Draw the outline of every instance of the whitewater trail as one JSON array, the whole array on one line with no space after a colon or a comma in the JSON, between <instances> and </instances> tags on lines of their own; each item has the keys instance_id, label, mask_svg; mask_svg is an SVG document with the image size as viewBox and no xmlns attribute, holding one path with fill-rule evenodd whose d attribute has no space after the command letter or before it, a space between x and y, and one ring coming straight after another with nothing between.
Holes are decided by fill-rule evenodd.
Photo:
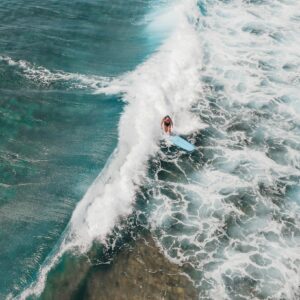
<instances>
[{"instance_id":1,"label":"whitewater trail","mask_svg":"<svg viewBox=\"0 0 300 300\"><path fill-rule=\"evenodd\" d=\"M158 151L157 143L161 137L160 123L162 116L171 113L176 123L177 130L182 133L188 133L202 127L198 120L190 111L191 106L198 99L201 88L199 84L199 66L202 59L198 36L193 25L189 19L191 12L197 12L195 1L185 1L184 4L180 2L170 9L174 11L174 18L178 23L170 37L154 56L140 66L133 72L119 78L106 87L98 89L97 92L109 94L114 93L122 93L124 99L127 103L119 124L119 140L117 149L104 175L99 178L99 185L97 180L86 196L79 204L74 213L71 221L72 229L76 235L80 236L79 242L82 247L89 248L93 240L99 238L103 240L116 223L118 217L130 213L136 190L142 183L147 169L147 160ZM198 15L192 15L193 19L197 19Z\"/></svg>"}]
</instances>

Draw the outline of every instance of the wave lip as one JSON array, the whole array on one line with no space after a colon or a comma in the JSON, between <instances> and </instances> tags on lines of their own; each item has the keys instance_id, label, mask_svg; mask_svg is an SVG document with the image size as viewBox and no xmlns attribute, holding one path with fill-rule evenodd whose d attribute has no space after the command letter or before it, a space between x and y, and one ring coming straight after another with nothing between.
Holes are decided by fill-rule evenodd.
<instances>
[{"instance_id":1,"label":"wave lip","mask_svg":"<svg viewBox=\"0 0 300 300\"><path fill-rule=\"evenodd\" d=\"M200 163L192 158L193 168L187 166L185 175L182 160L178 171L188 183L174 183L174 178L164 174L170 174L176 166L168 167L168 158L163 157L154 178L163 178L162 182L154 181L150 195L156 195L148 201L155 207L150 219L153 231L166 256L187 268L187 272L199 290L200 298L217 299L299 299L299 249L300 245L299 200L299 99L299 85L295 85L299 76L299 56L296 52L299 47L298 13L299 3L295 1L200 1L207 4L206 15L199 23L204 55L202 76L203 84L203 99L197 104L199 115L211 125L194 139L201 140L200 152L203 158Z\"/></svg>"}]
</instances>

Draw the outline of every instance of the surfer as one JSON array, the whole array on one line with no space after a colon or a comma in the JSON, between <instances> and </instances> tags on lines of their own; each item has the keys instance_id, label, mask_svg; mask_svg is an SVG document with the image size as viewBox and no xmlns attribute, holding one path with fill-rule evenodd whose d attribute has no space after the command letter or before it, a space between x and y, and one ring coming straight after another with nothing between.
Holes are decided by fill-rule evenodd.
<instances>
[{"instance_id":1,"label":"surfer","mask_svg":"<svg viewBox=\"0 0 300 300\"><path fill-rule=\"evenodd\" d=\"M169 115L168 115L164 117L161 122L161 128L163 128L165 133L170 134L171 134L171 131L173 126L173 122Z\"/></svg>"}]
</instances>

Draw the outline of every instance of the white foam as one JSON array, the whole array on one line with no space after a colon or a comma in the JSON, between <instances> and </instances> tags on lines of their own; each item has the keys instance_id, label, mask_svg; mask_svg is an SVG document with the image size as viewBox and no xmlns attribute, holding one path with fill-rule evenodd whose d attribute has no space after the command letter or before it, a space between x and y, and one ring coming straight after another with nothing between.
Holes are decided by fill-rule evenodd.
<instances>
[{"instance_id":1,"label":"white foam","mask_svg":"<svg viewBox=\"0 0 300 300\"><path fill-rule=\"evenodd\" d=\"M42 86L48 86L54 83L61 82L66 83L67 87L71 87L79 89L92 89L94 90L106 85L112 80L109 77L99 76L84 75L76 73L70 73L58 70L56 71L51 71L43 67L35 65L27 61L23 60L15 60L8 56L0 55L0 60L5 62L9 65L19 68L23 76L31 81L36 83Z\"/></svg>"},{"instance_id":2,"label":"white foam","mask_svg":"<svg viewBox=\"0 0 300 300\"><path fill-rule=\"evenodd\" d=\"M74 233L80 236L77 242L86 249L95 238L103 240L108 232L112 229L119 217L130 213L136 190L143 181L147 167L147 159L157 151L157 143L161 137L160 121L164 115L170 114L174 120L177 130L182 133L188 133L198 129L202 126L190 111L191 105L198 99L201 88L199 82L199 74L202 56L199 46L199 38L194 28L194 24L190 22L188 12L196 12L196 7L192 8L189 6L196 6L195 1L178 2L168 10L168 16L173 12L176 20L174 31L157 53L134 71L112 82L109 86L99 89L98 92L105 93L121 92L124 96L124 100L128 103L121 118L119 126L119 141L115 155L106 172L106 177L102 176L91 188L86 196L76 209L71 222Z\"/></svg>"},{"instance_id":3,"label":"white foam","mask_svg":"<svg viewBox=\"0 0 300 300\"><path fill-rule=\"evenodd\" d=\"M192 266L193 282L200 288L201 296L214 299L249 298L296 299L299 294L299 272L300 246L298 234L300 226L299 219L300 208L297 201L298 194L292 195L296 200L292 203L284 197L286 182L295 185L299 174L299 96L299 54L300 50L299 17L299 1L268 1L264 4L232 0L234 1L200 1L207 5L208 16L200 18L199 27L200 42L204 55L201 76L209 82L203 87L204 96L198 104L199 112L204 111L211 122L210 126L220 134L210 138L210 147L201 147L204 156L213 153L200 171L188 176L189 184L179 185L171 181L153 182L153 202L157 206L150 218L154 233L158 232L157 242L171 260L181 265L188 264ZM169 225L170 219L183 225L182 221L174 217L175 212L184 215L186 228L177 231ZM269 261L269 265L261 266L251 260L252 255L257 255ZM188 231L188 225L200 229L189 236L182 231ZM260 135L260 144L252 141L255 129ZM168 189L177 195L178 200L168 196L164 191ZM272 157L272 150L280 147L282 151ZM254 280L252 293L246 279ZM214 123L215 119L222 120L222 124ZM232 282L226 282L224 277L230 278ZM206 97L215 99L211 103ZM243 295L248 287L248 295Z\"/></svg>"}]
</instances>

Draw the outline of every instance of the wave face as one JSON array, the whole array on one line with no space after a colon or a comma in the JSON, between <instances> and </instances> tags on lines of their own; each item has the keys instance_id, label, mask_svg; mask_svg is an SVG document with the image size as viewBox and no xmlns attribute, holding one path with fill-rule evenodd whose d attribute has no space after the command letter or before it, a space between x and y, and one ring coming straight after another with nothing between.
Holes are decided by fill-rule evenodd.
<instances>
[{"instance_id":1,"label":"wave face","mask_svg":"<svg viewBox=\"0 0 300 300\"><path fill-rule=\"evenodd\" d=\"M21 294L20 298L42 293L48 272L67 250L75 250L79 253L87 252L95 240L105 244L108 236L121 221L134 212L151 230L158 245L170 260L181 265L184 271L199 289L199 298L204 299L295 299L299 293L300 229L299 210L299 141L299 62L298 1L203 1L185 0L163 3L144 19L148 26L144 33L153 37L152 43L165 39L156 52L132 71L113 77L103 73L74 80L73 70L66 69L65 73L57 72L55 82L59 84L66 75L78 89L78 82L84 82L83 88L92 90L96 95L118 95L126 104L118 125L118 144L102 171L77 205L69 223L60 240L41 268L36 282ZM159 126L161 117L167 114L172 115L178 133L184 135L197 146L197 152L187 154L165 144ZM26 70L25 77L30 80L34 72Z\"/></svg>"}]
</instances>

